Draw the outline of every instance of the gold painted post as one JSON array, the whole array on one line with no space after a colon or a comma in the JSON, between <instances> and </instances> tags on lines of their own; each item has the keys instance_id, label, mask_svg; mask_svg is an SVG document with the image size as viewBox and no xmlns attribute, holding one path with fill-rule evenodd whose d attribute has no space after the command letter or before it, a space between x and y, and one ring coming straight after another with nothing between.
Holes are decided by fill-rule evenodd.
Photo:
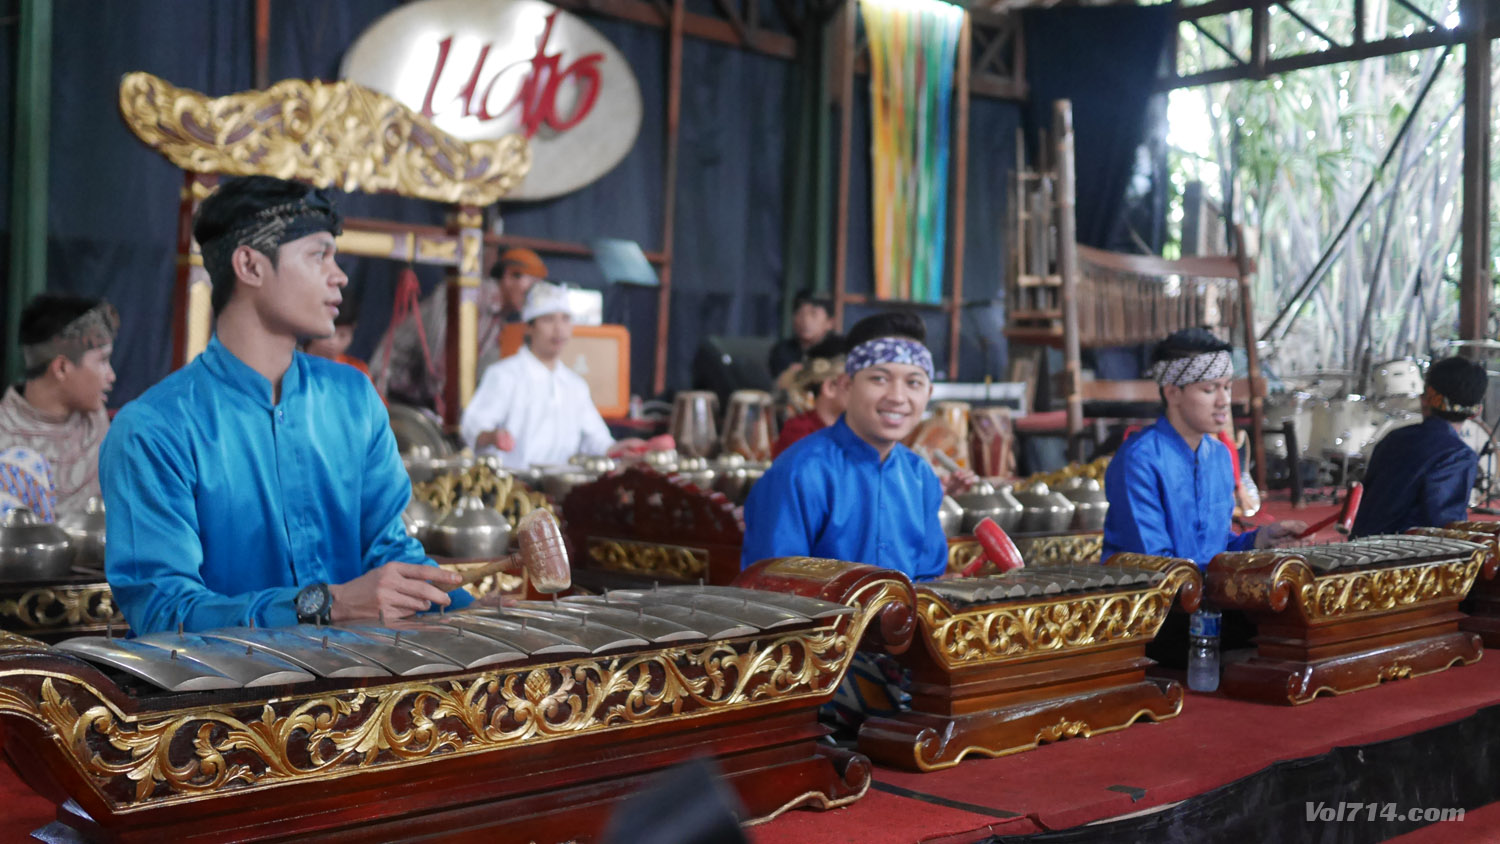
<instances>
[{"instance_id":1,"label":"gold painted post","mask_svg":"<svg viewBox=\"0 0 1500 844\"><path fill-rule=\"evenodd\" d=\"M211 336L213 322L211 281L204 265L201 250L192 233L194 215L202 202L216 187L217 177L187 171L185 175L179 210L173 332L175 368L184 366L205 349Z\"/></svg>"},{"instance_id":2,"label":"gold painted post","mask_svg":"<svg viewBox=\"0 0 1500 844\"><path fill-rule=\"evenodd\" d=\"M460 254L457 270L448 276L447 316L450 329L447 333L446 366L447 377L443 397L444 421L451 426L456 426L463 409L471 399L476 385L478 349L478 301L482 279L480 271L480 258L483 246L482 215L478 207L473 205L460 205L450 220L450 231L459 240Z\"/></svg>"}]
</instances>

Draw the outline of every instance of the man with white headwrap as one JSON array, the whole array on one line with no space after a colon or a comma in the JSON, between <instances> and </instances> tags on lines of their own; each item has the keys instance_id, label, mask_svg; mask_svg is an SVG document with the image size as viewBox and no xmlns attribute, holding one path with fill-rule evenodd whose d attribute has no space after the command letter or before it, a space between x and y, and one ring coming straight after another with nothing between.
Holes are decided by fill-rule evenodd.
<instances>
[{"instance_id":1,"label":"man with white headwrap","mask_svg":"<svg viewBox=\"0 0 1500 844\"><path fill-rule=\"evenodd\" d=\"M1280 522L1241 534L1233 533L1234 482L1229 451L1214 435L1229 422L1231 381L1234 374L1229 346L1204 329L1189 329L1170 336L1155 349L1153 370L1166 410L1154 425L1130 437L1111 462L1105 476L1105 490L1110 504L1104 528L1103 559L1117 552L1133 552L1192 559L1203 568L1217 553L1275 546L1290 540L1305 527L1296 521Z\"/></svg>"},{"instance_id":2,"label":"man with white headwrap","mask_svg":"<svg viewBox=\"0 0 1500 844\"><path fill-rule=\"evenodd\" d=\"M529 290L522 316L527 325L527 343L519 352L488 367L462 416L460 428L464 442L480 454L499 454L506 467L523 468L534 465L565 464L576 454L603 455L616 444L592 399L587 382L561 361L562 350L572 336L572 318L566 288L546 282L537 282Z\"/></svg>"}]
</instances>

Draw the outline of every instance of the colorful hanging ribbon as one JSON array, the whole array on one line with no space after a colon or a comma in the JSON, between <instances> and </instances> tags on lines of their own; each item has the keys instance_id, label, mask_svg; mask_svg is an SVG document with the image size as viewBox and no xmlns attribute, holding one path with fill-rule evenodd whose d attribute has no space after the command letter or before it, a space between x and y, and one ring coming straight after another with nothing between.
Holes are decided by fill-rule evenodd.
<instances>
[{"instance_id":1,"label":"colorful hanging ribbon","mask_svg":"<svg viewBox=\"0 0 1500 844\"><path fill-rule=\"evenodd\" d=\"M861 0L861 7L870 55L873 247L876 297L884 299L908 299L932 303L941 301L946 236L951 93L956 51L964 13L960 7L938 0Z\"/></svg>"}]
</instances>

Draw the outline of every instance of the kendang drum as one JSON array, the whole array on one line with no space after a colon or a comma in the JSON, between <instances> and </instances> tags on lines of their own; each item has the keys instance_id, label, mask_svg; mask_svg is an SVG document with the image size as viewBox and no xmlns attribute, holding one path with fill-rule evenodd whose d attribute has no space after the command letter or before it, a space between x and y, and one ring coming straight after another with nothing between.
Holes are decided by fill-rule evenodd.
<instances>
[{"instance_id":1,"label":"kendang drum","mask_svg":"<svg viewBox=\"0 0 1500 844\"><path fill-rule=\"evenodd\" d=\"M736 454L748 460L766 461L771 459L771 453L777 434L774 412L774 404L770 393L758 390L739 390L731 393L725 415L722 446L725 454Z\"/></svg>"},{"instance_id":2,"label":"kendang drum","mask_svg":"<svg viewBox=\"0 0 1500 844\"><path fill-rule=\"evenodd\" d=\"M1414 359L1404 358L1385 362L1377 365L1371 376L1371 395L1381 398L1399 396L1418 396L1424 391L1425 381L1421 366Z\"/></svg>"},{"instance_id":3,"label":"kendang drum","mask_svg":"<svg viewBox=\"0 0 1500 844\"><path fill-rule=\"evenodd\" d=\"M675 395L669 429L680 455L684 457L712 457L718 445L718 435L716 423L718 400L714 393L707 391L683 391Z\"/></svg>"}]
</instances>

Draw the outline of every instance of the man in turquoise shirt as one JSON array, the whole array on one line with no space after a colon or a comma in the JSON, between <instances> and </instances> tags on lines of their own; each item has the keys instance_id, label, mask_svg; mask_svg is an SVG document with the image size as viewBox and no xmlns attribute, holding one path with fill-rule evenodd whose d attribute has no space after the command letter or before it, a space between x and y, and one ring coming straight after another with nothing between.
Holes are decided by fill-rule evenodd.
<instances>
[{"instance_id":1,"label":"man in turquoise shirt","mask_svg":"<svg viewBox=\"0 0 1500 844\"><path fill-rule=\"evenodd\" d=\"M135 633L245 625L274 626L374 617L398 618L441 606L463 606L472 599L457 586L460 576L436 567L405 531L401 516L411 492L381 401L365 375L350 367L297 352L299 339L331 335L347 278L334 261L340 217L325 191L266 176L229 179L201 207L193 225L213 287L216 334L203 354L121 409L101 450L100 470L107 515L106 572L115 600Z\"/></svg>"}]
</instances>

